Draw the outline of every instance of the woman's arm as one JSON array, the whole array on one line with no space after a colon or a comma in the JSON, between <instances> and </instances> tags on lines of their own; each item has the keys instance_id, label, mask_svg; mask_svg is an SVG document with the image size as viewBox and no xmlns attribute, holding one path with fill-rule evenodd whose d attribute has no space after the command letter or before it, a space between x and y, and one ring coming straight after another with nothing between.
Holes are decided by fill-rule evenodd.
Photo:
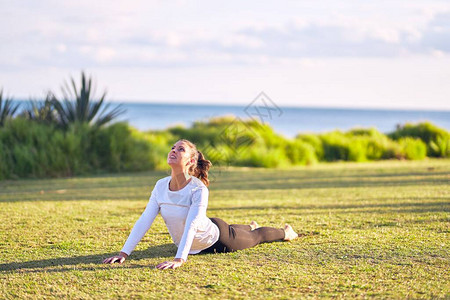
<instances>
[{"instance_id":1,"label":"woman's arm","mask_svg":"<svg viewBox=\"0 0 450 300\"><path fill-rule=\"evenodd\" d=\"M182 258L185 262L187 259L187 257L193 242L194 237L198 227L198 223L201 218L206 216L207 207L208 203L208 196L209 192L207 188L203 188L193 193L192 203L187 216L184 231L178 247L178 250L175 258Z\"/></svg>"},{"instance_id":2,"label":"woman's arm","mask_svg":"<svg viewBox=\"0 0 450 300\"><path fill-rule=\"evenodd\" d=\"M156 187L155 187L152 192L150 199L144 211L140 217L135 224L121 251L119 255L108 258L103 261L103 263L112 263L117 262L122 263L128 257L145 234L151 226L159 211L159 206L156 200L157 196Z\"/></svg>"},{"instance_id":3,"label":"woman's arm","mask_svg":"<svg viewBox=\"0 0 450 300\"><path fill-rule=\"evenodd\" d=\"M174 260L172 261L167 261L162 263L157 266L158 269L176 268L182 265L186 260L193 242L194 237L198 226L198 221L204 216L206 216L206 212L208 203L208 196L209 192L207 188L202 188L193 193L192 202L186 220L185 224L185 228L180 242L178 246L178 250Z\"/></svg>"},{"instance_id":4,"label":"woman's arm","mask_svg":"<svg viewBox=\"0 0 450 300\"><path fill-rule=\"evenodd\" d=\"M159 212L159 206L156 200L157 196L156 187L152 192L151 196L146 208L140 217L135 224L130 234L121 251L129 256L136 246L151 226L154 220Z\"/></svg>"}]
</instances>

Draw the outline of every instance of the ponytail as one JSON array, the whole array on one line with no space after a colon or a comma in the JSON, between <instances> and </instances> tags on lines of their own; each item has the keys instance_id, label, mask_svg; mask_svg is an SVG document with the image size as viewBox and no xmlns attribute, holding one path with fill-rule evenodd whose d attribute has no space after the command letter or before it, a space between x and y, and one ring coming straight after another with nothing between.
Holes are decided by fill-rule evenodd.
<instances>
[{"instance_id":1,"label":"ponytail","mask_svg":"<svg viewBox=\"0 0 450 300\"><path fill-rule=\"evenodd\" d=\"M186 143L190 146L192 153L191 159L192 158L196 160L196 165L191 165L189 169L189 174L190 174L198 178L208 187L209 185L208 172L210 168L212 165L211 161L207 160L201 152L197 150L196 145L191 142L190 141L185 139L182 139L178 141L181 141Z\"/></svg>"},{"instance_id":2,"label":"ponytail","mask_svg":"<svg viewBox=\"0 0 450 300\"><path fill-rule=\"evenodd\" d=\"M197 165L194 170L194 176L198 178L207 186L209 186L208 172L212 164L211 161L205 159L204 155L199 151L197 151L198 154Z\"/></svg>"}]
</instances>

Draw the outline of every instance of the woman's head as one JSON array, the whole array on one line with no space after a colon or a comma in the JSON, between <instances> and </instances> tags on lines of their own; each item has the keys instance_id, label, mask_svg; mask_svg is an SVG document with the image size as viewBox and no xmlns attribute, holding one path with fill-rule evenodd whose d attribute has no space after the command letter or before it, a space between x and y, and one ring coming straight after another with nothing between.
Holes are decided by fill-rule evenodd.
<instances>
[{"instance_id":1,"label":"woman's head","mask_svg":"<svg viewBox=\"0 0 450 300\"><path fill-rule=\"evenodd\" d=\"M209 160L206 160L204 156L201 152L197 150L196 146L191 142L185 139L181 139L174 144L171 150L168 154L167 161L172 169L180 169L180 170L196 177L200 179L207 186L209 187L208 172L212 164Z\"/></svg>"}]
</instances>

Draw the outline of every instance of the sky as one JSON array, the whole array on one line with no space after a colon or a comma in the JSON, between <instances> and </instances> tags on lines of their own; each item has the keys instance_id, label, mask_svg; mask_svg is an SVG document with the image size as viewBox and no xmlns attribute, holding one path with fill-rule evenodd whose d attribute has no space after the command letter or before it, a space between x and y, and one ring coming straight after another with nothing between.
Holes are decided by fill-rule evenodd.
<instances>
[{"instance_id":1,"label":"sky","mask_svg":"<svg viewBox=\"0 0 450 300\"><path fill-rule=\"evenodd\" d=\"M450 1L425 0L389 1L190 1L102 1L0 0L0 86L6 95L19 99L42 98L48 90L58 93L62 84L72 77L78 81L83 70L95 79L98 94L107 89L107 99L115 101L247 105L263 90L277 105L285 106L450 110Z\"/></svg>"}]
</instances>

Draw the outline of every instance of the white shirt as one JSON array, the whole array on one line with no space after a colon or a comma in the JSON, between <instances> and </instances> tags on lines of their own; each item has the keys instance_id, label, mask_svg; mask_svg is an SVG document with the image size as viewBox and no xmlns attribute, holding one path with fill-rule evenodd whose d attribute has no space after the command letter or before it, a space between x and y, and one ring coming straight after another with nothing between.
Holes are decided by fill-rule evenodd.
<instances>
[{"instance_id":1,"label":"white shirt","mask_svg":"<svg viewBox=\"0 0 450 300\"><path fill-rule=\"evenodd\" d=\"M182 258L186 262L188 254L196 254L214 244L219 238L220 233L218 228L206 215L209 191L202 181L195 176L191 176L190 182L179 191L169 191L169 183L172 176L168 176L157 181L153 190L146 208L135 224L130 234L121 251L129 255L151 226L158 213L160 212L168 229L173 241L177 245L178 249L175 258Z\"/></svg>"}]
</instances>

